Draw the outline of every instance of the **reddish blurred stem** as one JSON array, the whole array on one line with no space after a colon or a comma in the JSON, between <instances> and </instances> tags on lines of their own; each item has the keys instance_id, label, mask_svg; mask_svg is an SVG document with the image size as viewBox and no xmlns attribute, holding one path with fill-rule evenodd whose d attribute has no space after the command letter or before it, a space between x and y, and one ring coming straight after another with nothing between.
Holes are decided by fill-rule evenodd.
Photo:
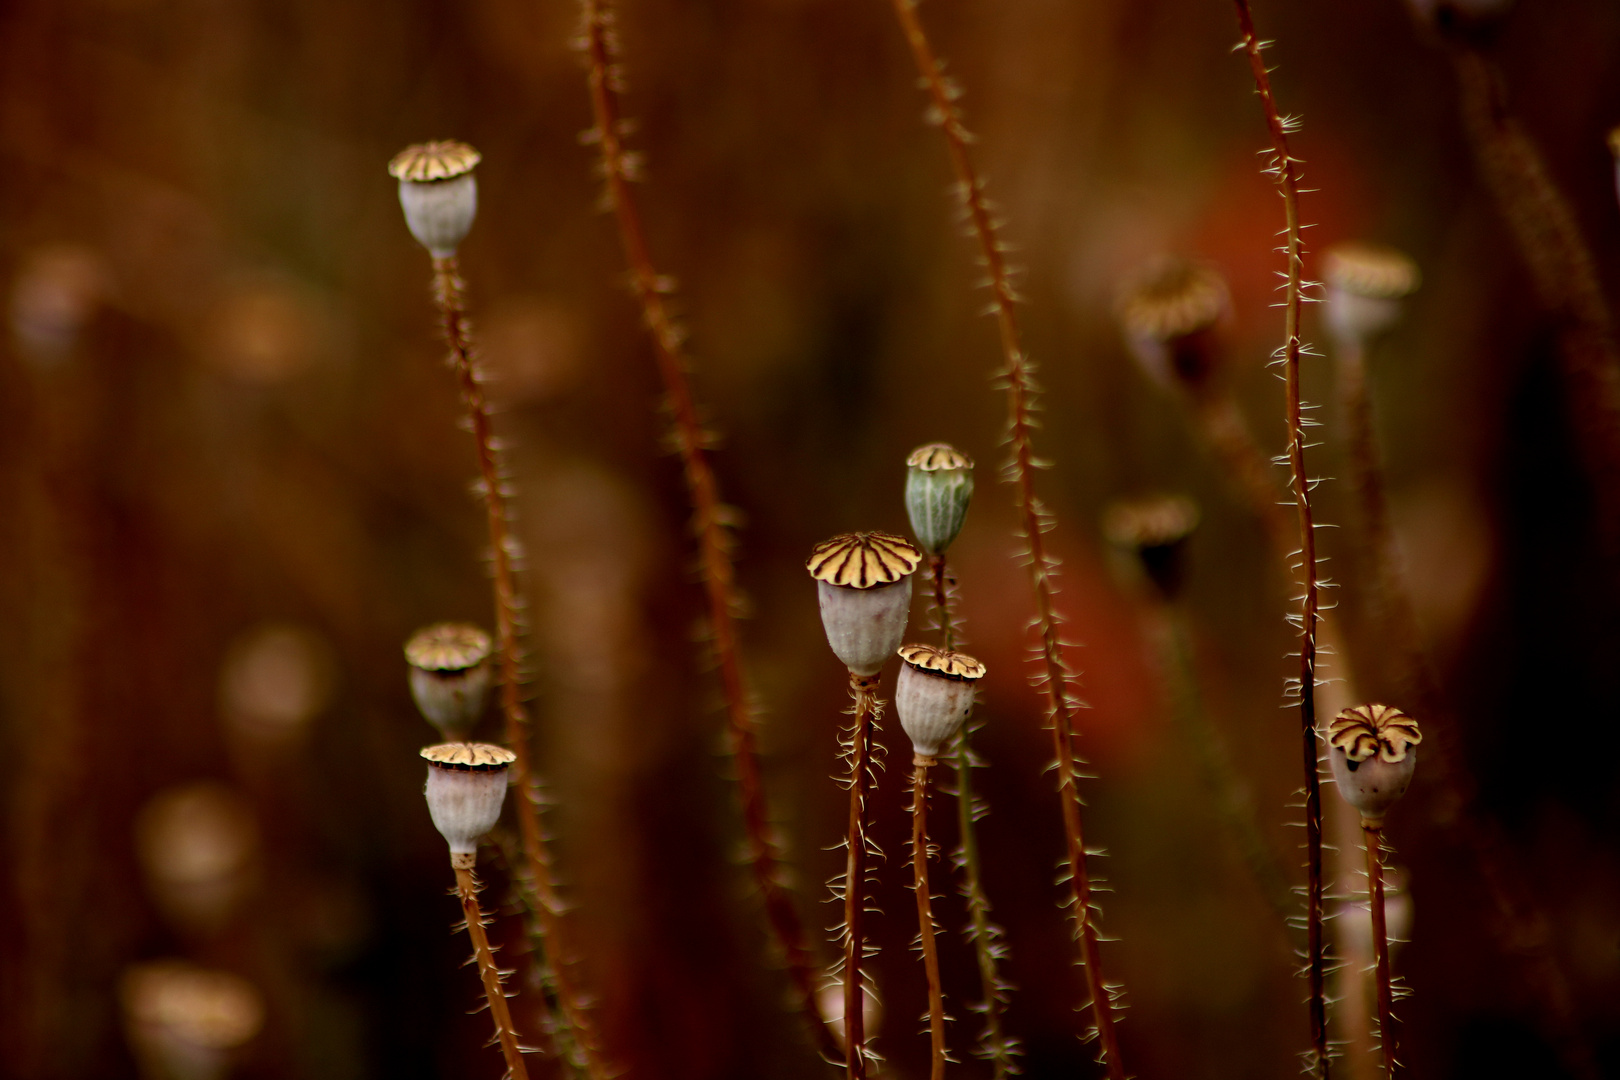
<instances>
[{"instance_id":1,"label":"reddish blurred stem","mask_svg":"<svg viewBox=\"0 0 1620 1080\"><path fill-rule=\"evenodd\" d=\"M1310 993L1309 1016L1315 1075L1326 1080L1329 1072L1325 991L1325 946L1322 922L1323 886L1322 857L1322 826L1315 707L1318 589L1314 531L1301 411L1299 374L1302 247L1298 194L1297 160L1290 155L1286 125L1277 108L1262 51L1247 0L1234 0L1241 34L1241 46L1247 55L1273 145L1270 169L1285 205L1287 276L1285 296L1285 341L1280 354L1285 376L1285 416L1288 432L1288 455L1300 540L1300 575L1303 588L1300 621L1300 659L1299 692L1307 842L1307 940Z\"/></svg>"},{"instance_id":2,"label":"reddish blurred stem","mask_svg":"<svg viewBox=\"0 0 1620 1080\"><path fill-rule=\"evenodd\" d=\"M893 0L893 6L932 107L931 119L942 127L958 190L977 244L993 298L1005 366L1003 376L1008 396L1010 460L1008 473L1027 546L1042 664L1040 675L1058 768L1059 793L1065 834L1071 912L1075 921L1100 1056L1111 1080L1126 1080L1117 1042L1111 993L1102 973L1098 931L1092 916L1091 887L1081 826L1073 744L1073 700L1068 687L1073 677L1064 660L1054 599L1054 562L1046 551L1044 536L1053 524L1035 494L1032 407L1037 391L1031 362L1022 350L1010 272L968 144L971 139L955 101L957 92L948 86L915 10L915 0Z\"/></svg>"},{"instance_id":3,"label":"reddish blurred stem","mask_svg":"<svg viewBox=\"0 0 1620 1080\"><path fill-rule=\"evenodd\" d=\"M632 165L621 139L626 128L620 102L621 85L611 6L604 0L583 0L583 33L594 122L592 138L598 143L608 203L614 213L633 289L652 340L693 511L693 529L698 541L700 570L726 707L728 745L733 762L753 878L763 900L768 925L785 962L796 1003L815 1044L824 1056L836 1060L843 1052L820 1014L816 1001L816 971L800 917L784 881L758 756L755 720L749 705L735 626L737 601L727 512L706 453L709 445L688 378L681 334L665 301L671 285L654 268L631 185Z\"/></svg>"},{"instance_id":4,"label":"reddish blurred stem","mask_svg":"<svg viewBox=\"0 0 1620 1080\"><path fill-rule=\"evenodd\" d=\"M593 1019L585 1010L569 964L550 858L539 816L539 793L530 762L527 717L521 698L517 604L512 559L515 544L509 530L509 512L485 398L473 357L464 306L464 288L455 256L433 259L435 295L475 441L492 550L494 593L505 742L516 756L512 768L524 861L519 880L533 895L531 905L539 921L560 1010L584 1059L585 1068L592 1080L605 1080L609 1073L601 1056Z\"/></svg>"},{"instance_id":5,"label":"reddish blurred stem","mask_svg":"<svg viewBox=\"0 0 1620 1080\"><path fill-rule=\"evenodd\" d=\"M943 996L928 874L929 842L927 836L927 804L929 768L934 762L934 758L917 755L914 760L912 815L912 857L920 939L928 987L931 1052L930 1080L943 1080L946 1055Z\"/></svg>"},{"instance_id":6,"label":"reddish blurred stem","mask_svg":"<svg viewBox=\"0 0 1620 1080\"><path fill-rule=\"evenodd\" d=\"M1369 885L1369 903L1372 920L1372 934L1377 977L1377 1027L1388 1080L1393 1080L1396 1069L1396 1046L1392 1022L1392 987L1387 932L1381 847L1381 827L1369 825L1364 820L1363 827Z\"/></svg>"},{"instance_id":7,"label":"reddish blurred stem","mask_svg":"<svg viewBox=\"0 0 1620 1080\"><path fill-rule=\"evenodd\" d=\"M499 970L496 966L485 928L486 922L476 896L480 888L471 868L455 864L456 894L461 902L468 934L471 939L485 994L495 1025L497 1037L507 1065L509 1080L528 1080L526 1066L518 1045Z\"/></svg>"}]
</instances>

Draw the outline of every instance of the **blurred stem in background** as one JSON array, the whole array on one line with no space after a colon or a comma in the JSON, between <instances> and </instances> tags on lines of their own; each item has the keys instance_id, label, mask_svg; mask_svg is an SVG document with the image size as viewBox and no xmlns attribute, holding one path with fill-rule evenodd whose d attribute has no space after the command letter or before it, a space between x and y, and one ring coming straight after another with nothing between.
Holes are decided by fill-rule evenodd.
<instances>
[{"instance_id":1,"label":"blurred stem in background","mask_svg":"<svg viewBox=\"0 0 1620 1080\"><path fill-rule=\"evenodd\" d=\"M615 12L607 0L584 0L583 39L594 125L589 140L598 145L607 201L615 217L633 291L651 339L672 427L671 437L681 459L698 547L698 566L706 598L708 623L725 703L727 735L753 879L761 895L767 926L787 970L795 1005L817 1050L832 1061L843 1053L816 1004L817 967L798 912L781 870L781 855L759 761L757 730L743 669L735 621L740 605L733 564L735 512L723 504L707 453L716 440L703 426L689 378L690 362L683 349L683 335L666 305L674 283L654 269L631 184L638 171L621 141L627 129L620 102L624 71L617 54Z\"/></svg>"}]
</instances>

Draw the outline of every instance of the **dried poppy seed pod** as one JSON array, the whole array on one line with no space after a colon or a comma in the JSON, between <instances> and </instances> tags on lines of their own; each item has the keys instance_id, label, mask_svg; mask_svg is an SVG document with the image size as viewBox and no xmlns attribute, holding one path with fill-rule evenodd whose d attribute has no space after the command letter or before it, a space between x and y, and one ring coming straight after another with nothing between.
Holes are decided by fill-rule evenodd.
<instances>
[{"instance_id":1,"label":"dried poppy seed pod","mask_svg":"<svg viewBox=\"0 0 1620 1080\"><path fill-rule=\"evenodd\" d=\"M1213 268L1181 258L1169 257L1154 262L1140 272L1119 296L1118 314L1126 342L1135 359L1152 380L1163 386L1180 385L1195 392L1206 386L1218 363L1217 331L1230 312L1231 300L1224 279Z\"/></svg>"},{"instance_id":2,"label":"dried poppy seed pod","mask_svg":"<svg viewBox=\"0 0 1620 1080\"><path fill-rule=\"evenodd\" d=\"M411 234L436 258L452 257L472 226L477 212L477 187L473 170L482 156L469 145L453 141L436 141L409 146L393 158L388 168L390 174L399 180L399 198Z\"/></svg>"},{"instance_id":3,"label":"dried poppy seed pod","mask_svg":"<svg viewBox=\"0 0 1620 1080\"><path fill-rule=\"evenodd\" d=\"M515 753L500 746L481 743L447 743L423 749L420 754L429 764L425 793L434 825L449 844L452 864L460 869L474 866L477 842L498 822L508 784L509 767L515 759Z\"/></svg>"},{"instance_id":4,"label":"dried poppy seed pod","mask_svg":"<svg viewBox=\"0 0 1620 1080\"><path fill-rule=\"evenodd\" d=\"M1388 808L1404 794L1411 781L1416 763L1416 748L1423 740L1417 721L1393 707L1377 704L1369 704L1346 709L1330 725L1328 737L1330 761L1334 779L1342 796L1360 812L1364 826L1380 827Z\"/></svg>"},{"instance_id":5,"label":"dried poppy seed pod","mask_svg":"<svg viewBox=\"0 0 1620 1080\"><path fill-rule=\"evenodd\" d=\"M491 638L482 629L466 623L440 623L422 629L409 639L403 651L410 666L409 683L413 698L422 714L451 742L464 741L483 714L491 682Z\"/></svg>"},{"instance_id":6,"label":"dried poppy seed pod","mask_svg":"<svg viewBox=\"0 0 1620 1080\"><path fill-rule=\"evenodd\" d=\"M824 628L832 650L853 674L868 677L877 674L902 643L911 600L911 576L923 556L904 538L880 532L861 532L841 535L817 545L805 565L818 584L818 598Z\"/></svg>"},{"instance_id":7,"label":"dried poppy seed pod","mask_svg":"<svg viewBox=\"0 0 1620 1080\"><path fill-rule=\"evenodd\" d=\"M1327 326L1341 344L1365 344L1392 327L1400 319L1403 299L1415 291L1421 282L1420 272L1412 260L1394 248L1357 242L1334 245L1324 254L1324 276Z\"/></svg>"},{"instance_id":8,"label":"dried poppy seed pod","mask_svg":"<svg viewBox=\"0 0 1620 1080\"><path fill-rule=\"evenodd\" d=\"M902 727L912 741L915 755L919 763L931 764L944 745L960 731L972 710L975 684L986 673L984 665L967 654L939 649L928 645L912 644L901 648L898 653L903 661L895 694L895 704Z\"/></svg>"},{"instance_id":9,"label":"dried poppy seed pod","mask_svg":"<svg viewBox=\"0 0 1620 1080\"><path fill-rule=\"evenodd\" d=\"M125 970L119 989L127 1036L144 1076L174 1080L219 1080L228 1074L233 1057L260 1032L265 1016L264 998L252 984L231 973L206 969L177 959L137 964Z\"/></svg>"},{"instance_id":10,"label":"dried poppy seed pod","mask_svg":"<svg viewBox=\"0 0 1620 1080\"><path fill-rule=\"evenodd\" d=\"M1198 525L1200 517L1196 504L1184 496L1157 496L1139 499L1117 501L1108 506L1104 513L1103 529L1106 539L1117 548L1134 556L1144 574L1166 599L1176 599L1183 585L1186 542Z\"/></svg>"},{"instance_id":11,"label":"dried poppy seed pod","mask_svg":"<svg viewBox=\"0 0 1620 1080\"><path fill-rule=\"evenodd\" d=\"M961 530L973 491L973 461L947 443L933 443L917 448L908 457L905 502L913 532L924 551L935 556L943 554Z\"/></svg>"}]
</instances>

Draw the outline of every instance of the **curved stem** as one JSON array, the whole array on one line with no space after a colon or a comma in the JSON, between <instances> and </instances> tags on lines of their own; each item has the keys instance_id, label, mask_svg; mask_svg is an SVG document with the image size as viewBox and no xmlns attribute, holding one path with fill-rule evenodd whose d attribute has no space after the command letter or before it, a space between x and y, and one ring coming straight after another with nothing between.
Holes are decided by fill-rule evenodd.
<instances>
[{"instance_id":1,"label":"curved stem","mask_svg":"<svg viewBox=\"0 0 1620 1080\"><path fill-rule=\"evenodd\" d=\"M893 0L893 6L930 102L930 116L944 134L958 192L987 274L1004 360L1003 378L1008 397L1010 460L1007 475L1013 485L1021 532L1027 545L1042 668L1037 678L1043 694L1058 767L1059 797L1065 834L1070 907L1085 973L1099 1057L1112 1080L1126 1080L1115 1029L1113 994L1101 969L1099 937L1092 909L1092 892L1081 825L1073 745L1073 711L1076 705L1069 688L1073 675L1064 658L1055 603L1054 560L1046 551L1045 534L1054 524L1034 491L1033 408L1037 392L1032 363L1023 351L1015 307L1018 298L977 169L967 146L971 138L963 122L955 88L948 85L915 11L915 0Z\"/></svg>"},{"instance_id":2,"label":"curved stem","mask_svg":"<svg viewBox=\"0 0 1620 1080\"><path fill-rule=\"evenodd\" d=\"M822 1055L836 1059L842 1052L816 1006L816 967L799 914L784 881L758 756L755 720L749 703L735 629L736 593L728 515L705 451L712 440L704 430L688 377L681 332L668 308L669 279L655 271L630 183L635 169L621 139L626 127L619 98L619 68L612 28L613 14L607 0L585 0L583 7L584 40L594 124L592 136L599 146L608 203L613 210L633 289L652 341L693 512L693 529L698 542L700 571L726 709L728 746L734 766L752 875L763 900L769 930L783 957L799 1011Z\"/></svg>"},{"instance_id":3,"label":"curved stem","mask_svg":"<svg viewBox=\"0 0 1620 1080\"><path fill-rule=\"evenodd\" d=\"M1368 825L1364 819L1363 829L1367 863L1373 946L1377 973L1377 1025L1387 1078L1393 1080L1396 1069L1396 1045L1392 1022L1392 986L1386 922L1380 826Z\"/></svg>"},{"instance_id":4,"label":"curved stem","mask_svg":"<svg viewBox=\"0 0 1620 1080\"><path fill-rule=\"evenodd\" d=\"M561 1012L593 1080L604 1080L608 1073L601 1056L593 1020L585 1010L566 957L560 911L549 855L539 815L539 793L530 760L527 719L521 696L520 651L518 640L518 604L512 560L517 546L510 532L510 515L487 406L473 354L464 305L464 291L456 256L433 259L435 297L474 437L491 544L504 740L515 756L512 773L523 854L519 883L533 894L531 906L538 919Z\"/></svg>"},{"instance_id":5,"label":"curved stem","mask_svg":"<svg viewBox=\"0 0 1620 1080\"><path fill-rule=\"evenodd\" d=\"M455 870L457 895L462 905L467 931L472 941L486 999L495 1024L497 1037L506 1063L510 1080L527 1080L528 1074L516 1036L502 983L502 974L496 965L485 929L486 921L477 899L480 886L472 871L470 856L466 857L467 866L458 861L462 857L452 855Z\"/></svg>"},{"instance_id":6,"label":"curved stem","mask_svg":"<svg viewBox=\"0 0 1620 1080\"><path fill-rule=\"evenodd\" d=\"M878 708L876 693L879 676L861 676L849 674L854 721L848 746L849 771L849 804L843 896L844 910L843 943L844 1055L847 1076L854 1080L864 1080L866 1073L863 985L861 966L865 950L863 923L868 842L866 831L866 798L871 785L871 731Z\"/></svg>"},{"instance_id":7,"label":"curved stem","mask_svg":"<svg viewBox=\"0 0 1620 1080\"><path fill-rule=\"evenodd\" d=\"M1325 981L1326 958L1323 925L1322 819L1315 710L1318 581L1309 480L1305 462L1305 435L1302 421L1299 378L1302 247L1297 164L1289 149L1286 123L1279 113L1247 0L1234 0L1241 33L1241 46L1247 55L1273 145L1270 170L1284 202L1286 271L1284 344L1278 354L1284 370L1288 454L1299 535L1299 570L1302 588L1299 628L1299 700L1307 850L1307 946L1310 1032L1314 1057L1313 1073L1326 1080L1329 1070L1326 1018Z\"/></svg>"},{"instance_id":8,"label":"curved stem","mask_svg":"<svg viewBox=\"0 0 1620 1080\"><path fill-rule=\"evenodd\" d=\"M943 1080L946 1058L945 1019L942 988L928 873L929 844L927 836L927 810L928 770L934 762L934 758L918 755L913 758L914 767L912 811L912 858L921 947L923 953L929 998L929 1018L931 1049L930 1080Z\"/></svg>"}]
</instances>

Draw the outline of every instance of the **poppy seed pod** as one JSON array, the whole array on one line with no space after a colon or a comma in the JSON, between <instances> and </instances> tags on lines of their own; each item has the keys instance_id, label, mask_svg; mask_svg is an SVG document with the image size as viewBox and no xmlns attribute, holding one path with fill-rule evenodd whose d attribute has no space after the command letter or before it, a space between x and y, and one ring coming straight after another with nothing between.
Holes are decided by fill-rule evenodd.
<instances>
[{"instance_id":1,"label":"poppy seed pod","mask_svg":"<svg viewBox=\"0 0 1620 1080\"><path fill-rule=\"evenodd\" d=\"M469 145L453 141L435 141L408 147L393 158L389 165L389 173L399 180L399 199L412 235L436 258L452 257L472 226L477 212L477 188L473 170L482 156Z\"/></svg>"},{"instance_id":2,"label":"poppy seed pod","mask_svg":"<svg viewBox=\"0 0 1620 1080\"><path fill-rule=\"evenodd\" d=\"M973 491L973 461L947 443L934 443L917 448L907 458L905 502L913 532L922 548L931 555L941 555L960 532Z\"/></svg>"},{"instance_id":3,"label":"poppy seed pod","mask_svg":"<svg viewBox=\"0 0 1620 1080\"><path fill-rule=\"evenodd\" d=\"M1347 709L1332 722L1328 735L1330 762L1335 782L1344 798L1360 812L1364 825L1380 827L1387 809L1404 794L1412 779L1416 762L1416 748L1423 740L1417 721L1393 707L1372 703Z\"/></svg>"},{"instance_id":4,"label":"poppy seed pod","mask_svg":"<svg viewBox=\"0 0 1620 1080\"><path fill-rule=\"evenodd\" d=\"M479 743L448 743L425 748L419 753L429 764L425 793L434 825L449 844L453 865L469 868L473 867L478 840L493 828L499 818L508 784L509 765L516 759L513 752L497 745Z\"/></svg>"},{"instance_id":5,"label":"poppy seed pod","mask_svg":"<svg viewBox=\"0 0 1620 1080\"><path fill-rule=\"evenodd\" d=\"M928 645L912 644L901 648L898 653L903 661L895 694L895 704L902 727L911 740L918 759L934 759L945 744L960 731L972 710L975 684L986 673L984 665L966 654L938 649Z\"/></svg>"},{"instance_id":6,"label":"poppy seed pod","mask_svg":"<svg viewBox=\"0 0 1620 1080\"><path fill-rule=\"evenodd\" d=\"M1172 256L1149 264L1121 294L1117 310L1127 345L1135 359L1153 381L1163 386L1179 385L1196 392L1207 384L1218 364L1217 331L1232 307L1229 292L1222 276L1211 267Z\"/></svg>"},{"instance_id":7,"label":"poppy seed pod","mask_svg":"<svg viewBox=\"0 0 1620 1080\"><path fill-rule=\"evenodd\" d=\"M1392 327L1402 314L1402 300L1418 288L1421 276L1416 264L1404 254L1390 247L1361 243L1343 243L1329 248L1324 257L1324 276L1327 324L1330 331L1342 343L1365 343Z\"/></svg>"},{"instance_id":8,"label":"poppy seed pod","mask_svg":"<svg viewBox=\"0 0 1620 1080\"><path fill-rule=\"evenodd\" d=\"M439 623L420 630L405 644L405 655L410 666L409 683L413 698L424 717L440 730L447 741L458 742L466 739L484 711L491 682L491 641L489 635L475 625L460 623Z\"/></svg>"},{"instance_id":9,"label":"poppy seed pod","mask_svg":"<svg viewBox=\"0 0 1620 1080\"><path fill-rule=\"evenodd\" d=\"M1142 571L1165 599L1174 599L1180 592L1184 576L1184 557L1186 542L1198 525L1200 517L1196 504L1184 496L1158 496L1112 503L1104 512L1103 529L1106 539L1119 550L1135 557Z\"/></svg>"},{"instance_id":10,"label":"poppy seed pod","mask_svg":"<svg viewBox=\"0 0 1620 1080\"><path fill-rule=\"evenodd\" d=\"M902 643L911 601L911 576L921 560L921 553L905 539L878 531L844 534L817 545L805 565L818 584L819 604L824 627L831 649L853 674L868 677L877 674Z\"/></svg>"}]
</instances>

